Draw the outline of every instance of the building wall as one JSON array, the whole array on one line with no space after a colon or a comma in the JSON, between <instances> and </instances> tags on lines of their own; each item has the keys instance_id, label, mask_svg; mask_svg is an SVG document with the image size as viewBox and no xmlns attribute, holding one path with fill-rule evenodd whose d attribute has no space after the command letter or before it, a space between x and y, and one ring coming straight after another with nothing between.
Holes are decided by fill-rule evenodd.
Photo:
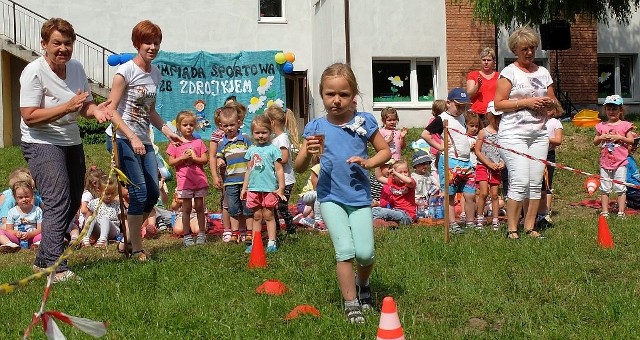
<instances>
[{"instance_id":1,"label":"building wall","mask_svg":"<svg viewBox=\"0 0 640 340\"><path fill-rule=\"evenodd\" d=\"M571 24L570 28L571 32L571 48L563 51L558 51L557 74L558 75L560 91L558 91L558 82L556 81L555 88L559 98L562 92L566 93L573 104L577 106L587 106L597 104L598 89L597 74L598 65L597 54L592 52L597 50L598 41L597 38L597 27L596 23L578 18L576 22ZM556 53L553 50L550 54L550 71L556 80Z\"/></svg>"},{"instance_id":2,"label":"building wall","mask_svg":"<svg viewBox=\"0 0 640 340\"><path fill-rule=\"evenodd\" d=\"M334 62L346 62L345 49L344 0L286 0L286 23L260 23L258 19L259 0L214 1L194 0L186 4L165 0L146 2L110 1L106 11L104 1L92 0L77 1L61 0L55 2L35 0L17 0L18 3L47 17L63 17L71 22L78 33L116 52L133 52L130 37L131 29L139 20L148 19L162 26L164 35L162 49L167 51L188 52L203 50L216 53L273 49L296 53L295 71L308 71L310 117L322 116L324 111L319 94L320 76L324 68ZM446 98L447 90L456 86L465 86L467 71L479 68L479 51L486 46L497 46L499 70L505 65L505 58L514 58L506 43L508 32L502 28L497 39L494 26L472 21L471 7L465 4L453 4L449 1L416 1L404 0L391 2L360 0L350 0L351 63L358 79L362 95L359 101L359 109L374 112L379 118L379 110L387 104L373 104L372 60L379 58L432 58L435 62L436 75L434 98L439 99ZM597 58L594 52L594 26L579 22L572 27L573 49L559 52L562 90L569 91L572 100L577 103L594 103L598 85L594 80ZM636 14L628 27L612 24L607 28L598 25L597 53L612 53L622 51L633 53L640 51L640 17ZM424 126L430 116L431 108L428 102L391 104L399 110L401 126ZM548 67L553 73L554 59L550 59L552 53L539 50L536 55L541 65ZM636 72L636 84L640 84L640 72ZM636 57L636 71L640 68Z\"/></svg>"},{"instance_id":3,"label":"building wall","mask_svg":"<svg viewBox=\"0 0 640 340\"><path fill-rule=\"evenodd\" d=\"M139 21L147 19L159 25L163 32L162 50L176 52L192 52L201 50L214 53L225 53L261 50L281 50L295 53L297 59L294 63L295 71L313 70L313 54L312 33L313 5L310 1L286 0L285 5L286 23L262 23L258 21L259 13L259 0L214 1L194 0L187 3L167 0L145 1L134 2L119 0L110 1L86 0L81 1L65 0L54 2L35 0L19 0L15 2L46 17L61 17L72 23L76 32L117 53L135 52L131 39L131 30Z\"/></svg>"},{"instance_id":4,"label":"building wall","mask_svg":"<svg viewBox=\"0 0 640 340\"><path fill-rule=\"evenodd\" d=\"M351 0L351 31L351 60L363 96L359 107L372 112L380 119L379 111L390 104L398 110L401 126L425 126L431 115L430 104L423 102L413 104L407 103L382 103L373 105L372 59L433 58L436 62L436 80L434 86L435 98L446 97L447 90L446 77L447 54L445 36L445 1L378 1L374 7L369 0Z\"/></svg>"},{"instance_id":5,"label":"building wall","mask_svg":"<svg viewBox=\"0 0 640 340\"><path fill-rule=\"evenodd\" d=\"M630 20L628 25L622 25L612 21L607 25L598 23L597 30L598 47L596 52L600 55L605 54L611 55L620 54L631 54L635 56L635 62L633 66L634 74L633 82L634 94L632 100L625 100L625 104L636 104L635 112L638 112L637 105L640 104L640 10L634 13Z\"/></svg>"},{"instance_id":6,"label":"building wall","mask_svg":"<svg viewBox=\"0 0 640 340\"><path fill-rule=\"evenodd\" d=\"M447 44L446 51L448 57L447 70L447 80L448 88L461 87L466 88L466 77L470 70L477 70L481 68L480 59L479 55L482 49L486 47L490 47L496 50L496 33L495 26L491 24L481 23L473 20L472 15L472 9L469 4L460 2L455 4L446 0L446 40Z\"/></svg>"},{"instance_id":7,"label":"building wall","mask_svg":"<svg viewBox=\"0 0 640 340\"><path fill-rule=\"evenodd\" d=\"M314 6L313 11L314 19L312 23L312 40L313 55L313 72L310 72L308 79L309 84L310 114L311 118L324 115L324 110L319 93L319 84L322 71L329 65L335 62L346 62L345 51L344 9L342 1L320 0Z\"/></svg>"}]
</instances>

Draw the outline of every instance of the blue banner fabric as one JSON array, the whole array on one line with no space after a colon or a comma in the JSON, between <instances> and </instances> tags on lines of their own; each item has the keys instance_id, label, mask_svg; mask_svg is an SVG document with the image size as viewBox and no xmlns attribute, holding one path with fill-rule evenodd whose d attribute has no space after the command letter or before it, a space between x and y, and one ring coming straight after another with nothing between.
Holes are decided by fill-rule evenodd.
<instances>
[{"instance_id":1,"label":"blue banner fabric","mask_svg":"<svg viewBox=\"0 0 640 340\"><path fill-rule=\"evenodd\" d=\"M278 51L242 51L238 53L210 53L202 51L190 53L180 53L160 51L153 63L160 69L163 78L158 86L156 109L165 122L169 125L175 127L175 118L181 110L192 110L198 118L198 135L202 138L208 140L210 135L216 128L213 117L215 109L221 107L229 96L236 96L237 101L245 105L247 109L242 132L250 134L250 124L254 116L262 114L267 107L274 103L284 107L286 102L284 70L273 58ZM166 137L161 133L155 133L156 141L166 141Z\"/></svg>"}]
</instances>

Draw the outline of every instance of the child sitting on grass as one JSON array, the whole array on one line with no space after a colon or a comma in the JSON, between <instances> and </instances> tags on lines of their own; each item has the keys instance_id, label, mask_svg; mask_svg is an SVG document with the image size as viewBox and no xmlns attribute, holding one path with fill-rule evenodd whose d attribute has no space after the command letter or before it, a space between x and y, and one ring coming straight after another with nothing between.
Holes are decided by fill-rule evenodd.
<instances>
[{"instance_id":1,"label":"child sitting on grass","mask_svg":"<svg viewBox=\"0 0 640 340\"><path fill-rule=\"evenodd\" d=\"M432 159L428 153L418 149L414 154L412 162L414 170L411 174L411 176L416 182L415 194L416 198L425 198L427 199L431 196L436 195L439 191L439 183L432 173L431 169Z\"/></svg>"},{"instance_id":2,"label":"child sitting on grass","mask_svg":"<svg viewBox=\"0 0 640 340\"><path fill-rule=\"evenodd\" d=\"M6 220L9 209L13 208L16 204L16 200L15 200L12 192L12 188L15 183L20 181L24 181L29 183L35 188L35 183L30 173L29 169L21 167L14 170L9 176L8 182L9 186L8 188L0 194L0 200L1 204L0 211L0 216L2 220L2 227L6 222ZM34 194L34 204L40 207L42 202L40 195L39 196L38 192L36 188Z\"/></svg>"},{"instance_id":3,"label":"child sitting on grass","mask_svg":"<svg viewBox=\"0 0 640 340\"><path fill-rule=\"evenodd\" d=\"M392 167L389 172L389 177L384 184L381 195L380 206L372 208L372 215L374 219L379 219L396 221L401 225L408 225L412 223L416 220L416 205L415 194L416 182L411 176L407 162L403 160L398 160Z\"/></svg>"},{"instance_id":4,"label":"child sitting on grass","mask_svg":"<svg viewBox=\"0 0 640 340\"><path fill-rule=\"evenodd\" d=\"M380 206L380 198L382 191L383 183L386 183L389 177L390 167L396 162L395 159L391 158L386 163L381 165L374 170L372 174L370 170L370 181L372 200L372 207L376 207Z\"/></svg>"},{"instance_id":5,"label":"child sitting on grass","mask_svg":"<svg viewBox=\"0 0 640 340\"><path fill-rule=\"evenodd\" d=\"M320 231L326 231L326 228L322 219L322 215L320 209L320 204L317 198L317 189L318 175L320 172L319 156L313 154L311 162L310 175L306 185L302 189L300 195L300 201L304 206L303 211L294 217L293 221L298 224L307 227L316 229Z\"/></svg>"},{"instance_id":6,"label":"child sitting on grass","mask_svg":"<svg viewBox=\"0 0 640 340\"><path fill-rule=\"evenodd\" d=\"M100 197L92 198L87 205L87 212L85 215L85 221L89 221L91 216L95 213L95 217L88 226L88 230L86 235L82 240L82 246L87 247L91 246L90 237L95 230L99 235L94 246L97 248L106 248L108 239L114 239L120 230L120 221L119 217L121 211L117 192L118 186L115 178L108 179L103 177L99 186L101 192L104 187L104 194Z\"/></svg>"},{"instance_id":7,"label":"child sitting on grass","mask_svg":"<svg viewBox=\"0 0 640 340\"><path fill-rule=\"evenodd\" d=\"M148 238L154 238L161 232L165 232L170 228L172 228L171 223L171 213L168 209L170 202L169 203L168 189L166 183L166 178L159 173L159 186L160 196L155 206L150 213L147 219L143 222L142 229L144 233L143 237Z\"/></svg>"},{"instance_id":8,"label":"child sitting on grass","mask_svg":"<svg viewBox=\"0 0 640 340\"><path fill-rule=\"evenodd\" d=\"M34 187L28 182L24 181L20 181L13 184L12 189L12 193L17 205L9 209L5 226L6 230L0 230L0 252L14 252L20 249L22 244L36 248L39 246L41 235L42 211L39 207L34 205Z\"/></svg>"},{"instance_id":9,"label":"child sitting on grass","mask_svg":"<svg viewBox=\"0 0 640 340\"><path fill-rule=\"evenodd\" d=\"M179 237L187 233L197 233L199 230L199 226L196 212L192 210L189 216L189 226L185 227L183 224L183 219L182 204L183 200L174 192L174 196L170 208L173 214L175 214L175 221L173 225L172 229L174 236Z\"/></svg>"}]
</instances>

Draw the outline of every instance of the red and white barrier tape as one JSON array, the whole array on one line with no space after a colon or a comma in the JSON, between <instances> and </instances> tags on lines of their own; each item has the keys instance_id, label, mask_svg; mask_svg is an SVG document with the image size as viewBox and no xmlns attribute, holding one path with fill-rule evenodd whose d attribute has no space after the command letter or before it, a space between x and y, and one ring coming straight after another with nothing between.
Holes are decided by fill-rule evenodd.
<instances>
[{"instance_id":1,"label":"red and white barrier tape","mask_svg":"<svg viewBox=\"0 0 640 340\"><path fill-rule=\"evenodd\" d=\"M483 142L496 147L519 155L527 158L531 160L538 161L546 165L561 169L570 171L574 173L597 178L603 180L610 181L614 183L623 185L637 189L640 189L640 185L638 185L613 179L604 179L601 175L594 174L578 169L573 168L562 164L548 161L544 159L537 158L527 154L508 148L502 146L496 143L491 142L483 138L482 140ZM477 140L477 136L470 135L454 128L449 128L447 129L460 134L462 134Z\"/></svg>"}]
</instances>

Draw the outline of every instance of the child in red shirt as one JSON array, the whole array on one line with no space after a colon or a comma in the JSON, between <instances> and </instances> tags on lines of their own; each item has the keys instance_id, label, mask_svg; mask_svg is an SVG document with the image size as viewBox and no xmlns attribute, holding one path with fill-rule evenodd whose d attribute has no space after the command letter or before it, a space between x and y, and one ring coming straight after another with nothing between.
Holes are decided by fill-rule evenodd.
<instances>
[{"instance_id":1,"label":"child in red shirt","mask_svg":"<svg viewBox=\"0 0 640 340\"><path fill-rule=\"evenodd\" d=\"M380 201L380 206L372 208L372 214L374 219L380 219L396 221L403 225L408 225L412 223L416 220L416 210L415 191L416 183L410 174L408 163L403 160L398 160L392 167L389 172L389 177L383 185Z\"/></svg>"}]
</instances>

